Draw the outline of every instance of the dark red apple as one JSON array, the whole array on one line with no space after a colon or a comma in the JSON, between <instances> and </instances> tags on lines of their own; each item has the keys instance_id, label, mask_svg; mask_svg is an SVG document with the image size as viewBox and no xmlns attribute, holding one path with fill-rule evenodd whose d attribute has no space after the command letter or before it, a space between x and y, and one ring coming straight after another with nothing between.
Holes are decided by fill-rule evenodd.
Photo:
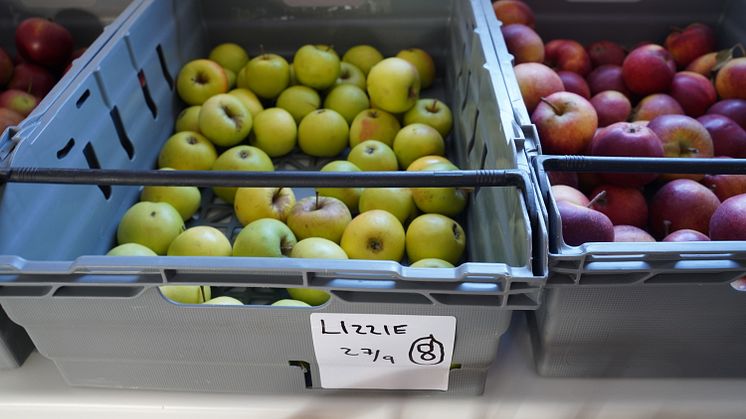
<instances>
[{"instance_id":1,"label":"dark red apple","mask_svg":"<svg viewBox=\"0 0 746 419\"><path fill-rule=\"evenodd\" d=\"M693 72L683 71L675 74L671 84L669 93L681 106L684 110L685 114L695 118L704 114L717 100L717 93L711 81L703 75Z\"/></svg>"},{"instance_id":2,"label":"dark red apple","mask_svg":"<svg viewBox=\"0 0 746 419\"><path fill-rule=\"evenodd\" d=\"M32 95L23 91L11 89L0 93L0 108L7 108L17 112L25 118L39 103L39 99Z\"/></svg>"},{"instance_id":3,"label":"dark red apple","mask_svg":"<svg viewBox=\"0 0 746 419\"><path fill-rule=\"evenodd\" d=\"M707 114L701 116L697 119L709 132L712 139L715 156L727 156L735 158L746 158L746 131L734 121L726 116L715 114Z\"/></svg>"},{"instance_id":4,"label":"dark red apple","mask_svg":"<svg viewBox=\"0 0 746 419\"><path fill-rule=\"evenodd\" d=\"M614 225L614 242L655 242L656 240L648 233L644 230L635 226L629 225Z\"/></svg>"},{"instance_id":5,"label":"dark red apple","mask_svg":"<svg viewBox=\"0 0 746 419\"><path fill-rule=\"evenodd\" d=\"M623 94L617 91L605 91L597 94L589 100L597 112L598 118L598 123L599 127L605 127L614 123L626 121L629 117L632 109L629 99Z\"/></svg>"},{"instance_id":6,"label":"dark red apple","mask_svg":"<svg viewBox=\"0 0 746 419\"><path fill-rule=\"evenodd\" d=\"M552 195L556 202L565 201L573 203L577 205L588 206L590 201L582 192L575 188L565 185L552 185L551 188Z\"/></svg>"},{"instance_id":7,"label":"dark red apple","mask_svg":"<svg viewBox=\"0 0 746 419\"><path fill-rule=\"evenodd\" d=\"M587 52L583 46L576 41L568 39L556 39L549 42L545 45L545 64L557 70L571 71L583 76L587 75L591 70L592 66Z\"/></svg>"},{"instance_id":8,"label":"dark red apple","mask_svg":"<svg viewBox=\"0 0 746 419\"><path fill-rule=\"evenodd\" d=\"M8 88L21 90L29 93L37 97L42 98L52 89L56 82L55 78L46 68L30 63L23 63L16 66L12 77L8 84Z\"/></svg>"},{"instance_id":9,"label":"dark red apple","mask_svg":"<svg viewBox=\"0 0 746 419\"><path fill-rule=\"evenodd\" d=\"M566 185L578 189L580 186L578 176L578 174L574 172L548 171L547 174L549 181L551 185Z\"/></svg>"},{"instance_id":10,"label":"dark red apple","mask_svg":"<svg viewBox=\"0 0 746 419\"><path fill-rule=\"evenodd\" d=\"M679 242L702 241L710 241L710 238L706 235L697 231L690 229L681 229L673 232L666 236L662 241L665 242Z\"/></svg>"},{"instance_id":11,"label":"dark red apple","mask_svg":"<svg viewBox=\"0 0 746 419\"><path fill-rule=\"evenodd\" d=\"M611 90L619 91L629 97L631 93L624 82L622 75L622 67L615 65L603 65L594 69L587 77L587 80L590 90L592 96L602 91Z\"/></svg>"},{"instance_id":12,"label":"dark red apple","mask_svg":"<svg viewBox=\"0 0 746 419\"><path fill-rule=\"evenodd\" d=\"M740 194L727 199L716 209L710 220L709 227L709 235L712 240L746 240L746 194Z\"/></svg>"},{"instance_id":13,"label":"dark red apple","mask_svg":"<svg viewBox=\"0 0 746 419\"><path fill-rule=\"evenodd\" d=\"M728 117L734 121L744 129L746 130L746 100L742 99L726 99L716 102L707 112L707 114L720 114Z\"/></svg>"},{"instance_id":14,"label":"dark red apple","mask_svg":"<svg viewBox=\"0 0 746 419\"><path fill-rule=\"evenodd\" d=\"M746 57L731 59L718 71L715 81L715 86L719 96L723 99L737 98L740 99L746 99Z\"/></svg>"},{"instance_id":15,"label":"dark red apple","mask_svg":"<svg viewBox=\"0 0 746 419\"><path fill-rule=\"evenodd\" d=\"M607 215L614 225L630 225L642 228L646 227L648 219L648 209L646 200L642 193L638 188L628 187L624 187L608 184L596 186L589 195L592 200L590 207Z\"/></svg>"},{"instance_id":16,"label":"dark red apple","mask_svg":"<svg viewBox=\"0 0 746 419\"><path fill-rule=\"evenodd\" d=\"M542 97L546 97L556 92L564 91L564 86L562 81L555 71L541 63L523 63L515 66L514 71L523 99L529 113L533 112L536 107L539 103Z\"/></svg>"},{"instance_id":17,"label":"dark red apple","mask_svg":"<svg viewBox=\"0 0 746 419\"><path fill-rule=\"evenodd\" d=\"M625 83L629 90L638 95L648 95L654 93L664 92L668 90L676 70L676 65L668 51L659 45L652 44L648 44L637 48L630 52L625 59L622 65L622 75Z\"/></svg>"},{"instance_id":18,"label":"dark red apple","mask_svg":"<svg viewBox=\"0 0 746 419\"><path fill-rule=\"evenodd\" d=\"M4 86L8 83L12 76L14 64L12 60L9 56L4 49L0 48L0 87Z\"/></svg>"},{"instance_id":19,"label":"dark red apple","mask_svg":"<svg viewBox=\"0 0 746 419\"><path fill-rule=\"evenodd\" d=\"M706 128L697 120L684 115L663 115L654 119L648 124L648 128L655 132L662 143L665 157L700 158L714 157L714 149L712 139ZM703 174L664 174L660 177L665 180L680 179L691 179L699 181L703 178Z\"/></svg>"},{"instance_id":20,"label":"dark red apple","mask_svg":"<svg viewBox=\"0 0 746 419\"><path fill-rule=\"evenodd\" d=\"M591 43L587 48L587 51L592 63L593 67L598 67L604 65L616 65L621 66L626 55L626 51L618 44L614 42L606 40L602 40Z\"/></svg>"},{"instance_id":21,"label":"dark red apple","mask_svg":"<svg viewBox=\"0 0 746 419\"><path fill-rule=\"evenodd\" d=\"M649 128L640 124L624 122L618 122L607 127L594 138L591 147L591 154L597 156L659 157L663 157L663 148L662 143L656 134ZM601 178L607 182L615 185L633 187L640 187L654 181L659 175L655 173L600 173Z\"/></svg>"},{"instance_id":22,"label":"dark red apple","mask_svg":"<svg viewBox=\"0 0 746 419\"><path fill-rule=\"evenodd\" d=\"M590 102L577 94L562 91L554 93L542 99L531 116L531 120L536 126L544 153L549 154L578 154L583 152L594 135L598 125L598 121L596 113Z\"/></svg>"},{"instance_id":23,"label":"dark red apple","mask_svg":"<svg viewBox=\"0 0 746 419\"><path fill-rule=\"evenodd\" d=\"M507 25L501 27L502 34L509 52L514 56L514 63L517 64L528 62L533 62L542 63L544 60L544 43L540 36L530 27L523 24L516 23Z\"/></svg>"},{"instance_id":24,"label":"dark red apple","mask_svg":"<svg viewBox=\"0 0 746 419\"><path fill-rule=\"evenodd\" d=\"M717 175L706 175L701 182L702 184L712 190L718 198L722 201L734 196L746 193L746 175L729 175L719 174Z\"/></svg>"},{"instance_id":25,"label":"dark red apple","mask_svg":"<svg viewBox=\"0 0 746 419\"><path fill-rule=\"evenodd\" d=\"M644 97L632 111L631 116L631 121L649 121L661 115L684 115L684 111L682 107L674 98L667 94L663 93L657 93Z\"/></svg>"},{"instance_id":26,"label":"dark red apple","mask_svg":"<svg viewBox=\"0 0 746 419\"><path fill-rule=\"evenodd\" d=\"M503 25L507 25L515 23L520 23L534 28L535 18L532 10L525 2L514 0L498 0L493 3L492 6L497 19L501 21Z\"/></svg>"},{"instance_id":27,"label":"dark red apple","mask_svg":"<svg viewBox=\"0 0 746 419\"><path fill-rule=\"evenodd\" d=\"M702 55L691 62L686 66L685 70L695 72L700 74L708 78L712 76L712 72L714 68L717 64L717 52L711 52L706 54Z\"/></svg>"},{"instance_id":28,"label":"dark red apple","mask_svg":"<svg viewBox=\"0 0 746 419\"><path fill-rule=\"evenodd\" d=\"M649 210L650 217L649 226L654 237L663 238L671 232L682 229L692 229L707 234L711 217L720 204L720 201L712 191L703 185L690 179L676 179L665 184L658 190L650 201Z\"/></svg>"},{"instance_id":29,"label":"dark red apple","mask_svg":"<svg viewBox=\"0 0 746 419\"><path fill-rule=\"evenodd\" d=\"M570 92L577 94L587 99L590 99L590 90L588 85L584 78L578 74L574 72L568 71L557 71L558 74L563 82L564 90Z\"/></svg>"},{"instance_id":30,"label":"dark red apple","mask_svg":"<svg viewBox=\"0 0 746 419\"><path fill-rule=\"evenodd\" d=\"M51 68L59 69L66 65L73 50L73 38L70 32L63 26L46 19L36 17L32 17L23 20L16 28L15 41L18 53L31 62Z\"/></svg>"},{"instance_id":31,"label":"dark red apple","mask_svg":"<svg viewBox=\"0 0 746 419\"><path fill-rule=\"evenodd\" d=\"M675 30L668 35L665 40L664 45L671 55L678 66L682 68L685 67L697 58L707 53L714 51L716 44L715 34L712 28L702 23L692 23L682 30Z\"/></svg>"},{"instance_id":32,"label":"dark red apple","mask_svg":"<svg viewBox=\"0 0 746 419\"><path fill-rule=\"evenodd\" d=\"M577 205L564 201L556 203L558 208L562 224L562 234L564 242L571 246L578 246L587 242L610 242L614 240L614 233L613 226L608 217L598 211L582 206Z\"/></svg>"}]
</instances>

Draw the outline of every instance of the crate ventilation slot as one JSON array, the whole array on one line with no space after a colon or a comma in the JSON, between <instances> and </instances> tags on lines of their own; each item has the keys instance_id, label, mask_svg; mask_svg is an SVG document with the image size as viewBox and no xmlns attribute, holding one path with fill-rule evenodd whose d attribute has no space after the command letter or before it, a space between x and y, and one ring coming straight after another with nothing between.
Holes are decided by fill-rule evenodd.
<instances>
[{"instance_id":1,"label":"crate ventilation slot","mask_svg":"<svg viewBox=\"0 0 746 419\"><path fill-rule=\"evenodd\" d=\"M153 119L157 119L157 111L158 113L157 107L153 99L148 86L147 80L142 69L138 73L138 78L144 98L149 109L152 115Z\"/></svg>"},{"instance_id":2,"label":"crate ventilation slot","mask_svg":"<svg viewBox=\"0 0 746 419\"><path fill-rule=\"evenodd\" d=\"M72 137L65 145L56 152L56 155L57 159L62 159L67 156L74 146L75 145L75 141Z\"/></svg>"},{"instance_id":3,"label":"crate ventilation slot","mask_svg":"<svg viewBox=\"0 0 746 419\"><path fill-rule=\"evenodd\" d=\"M471 154L474 148L476 141L477 128L477 124L479 117L480 110L477 108L475 112L474 121L472 130L471 135L468 141L467 146L467 156L471 156Z\"/></svg>"},{"instance_id":4,"label":"crate ventilation slot","mask_svg":"<svg viewBox=\"0 0 746 419\"><path fill-rule=\"evenodd\" d=\"M84 148L83 153L85 157L88 164L89 168L94 169L100 169L101 167L98 159L91 143L89 141ZM102 193L105 199L107 200L111 197L112 189L111 185L96 185Z\"/></svg>"},{"instance_id":5,"label":"crate ventilation slot","mask_svg":"<svg viewBox=\"0 0 746 419\"><path fill-rule=\"evenodd\" d=\"M462 104L461 105L461 110L464 111L469 101L470 84L471 80L471 70L469 70L467 74L466 82L464 85L465 92Z\"/></svg>"},{"instance_id":6,"label":"crate ventilation slot","mask_svg":"<svg viewBox=\"0 0 746 419\"><path fill-rule=\"evenodd\" d=\"M163 52L162 46L159 44L156 48L157 53L164 78L168 85L170 90L174 91L174 82L173 78L171 74Z\"/></svg>"},{"instance_id":7,"label":"crate ventilation slot","mask_svg":"<svg viewBox=\"0 0 746 419\"><path fill-rule=\"evenodd\" d=\"M110 115L116 131L121 145L130 160L134 159L135 151L134 146L127 134L119 112L116 106L111 110Z\"/></svg>"},{"instance_id":8,"label":"crate ventilation slot","mask_svg":"<svg viewBox=\"0 0 746 419\"><path fill-rule=\"evenodd\" d=\"M76 285L74 286L60 286L54 293L53 297L91 297L102 298L109 297L126 298L133 297L139 294L143 291L144 287L128 287L106 286L86 286Z\"/></svg>"},{"instance_id":9,"label":"crate ventilation slot","mask_svg":"<svg viewBox=\"0 0 746 419\"><path fill-rule=\"evenodd\" d=\"M79 110L80 109L90 96L90 91L91 90L87 89L81 95L76 102L76 106Z\"/></svg>"},{"instance_id":10,"label":"crate ventilation slot","mask_svg":"<svg viewBox=\"0 0 746 419\"><path fill-rule=\"evenodd\" d=\"M337 297L347 302L356 303L368 303L385 304L389 303L398 304L433 304L425 295L413 293L372 292L360 291L330 291Z\"/></svg>"}]
</instances>

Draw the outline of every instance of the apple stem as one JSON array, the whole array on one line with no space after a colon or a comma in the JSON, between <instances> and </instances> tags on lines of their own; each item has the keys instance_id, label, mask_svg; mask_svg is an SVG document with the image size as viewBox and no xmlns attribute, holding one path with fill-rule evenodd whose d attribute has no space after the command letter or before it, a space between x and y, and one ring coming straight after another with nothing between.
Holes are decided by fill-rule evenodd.
<instances>
[{"instance_id":1,"label":"apple stem","mask_svg":"<svg viewBox=\"0 0 746 419\"><path fill-rule=\"evenodd\" d=\"M607 194L606 190L602 190L602 191L592 198L590 202L585 206L588 208L592 208L593 205L599 201L605 199Z\"/></svg>"},{"instance_id":2,"label":"apple stem","mask_svg":"<svg viewBox=\"0 0 746 419\"><path fill-rule=\"evenodd\" d=\"M691 147L686 147L685 150L690 153L693 154L699 154L699 149Z\"/></svg>"},{"instance_id":3,"label":"apple stem","mask_svg":"<svg viewBox=\"0 0 746 419\"><path fill-rule=\"evenodd\" d=\"M432 113L435 113L437 110L437 106L438 100L434 98L430 106L427 107L426 110Z\"/></svg>"},{"instance_id":4,"label":"apple stem","mask_svg":"<svg viewBox=\"0 0 746 419\"><path fill-rule=\"evenodd\" d=\"M319 191L315 192L315 205L314 210L317 210L319 207Z\"/></svg>"},{"instance_id":5,"label":"apple stem","mask_svg":"<svg viewBox=\"0 0 746 419\"><path fill-rule=\"evenodd\" d=\"M562 113L558 108L558 107L549 101L544 97L543 97L539 99L541 100L541 101L551 107L557 115L561 115Z\"/></svg>"},{"instance_id":6,"label":"apple stem","mask_svg":"<svg viewBox=\"0 0 746 419\"><path fill-rule=\"evenodd\" d=\"M665 220L663 221L664 233L664 237L669 235L672 223L670 220Z\"/></svg>"}]
</instances>

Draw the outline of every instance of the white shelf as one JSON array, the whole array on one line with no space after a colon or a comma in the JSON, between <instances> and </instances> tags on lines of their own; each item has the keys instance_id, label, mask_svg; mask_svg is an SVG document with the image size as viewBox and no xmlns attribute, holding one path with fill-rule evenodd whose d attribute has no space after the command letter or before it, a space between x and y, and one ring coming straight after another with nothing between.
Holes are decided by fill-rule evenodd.
<instances>
[{"instance_id":1,"label":"white shelf","mask_svg":"<svg viewBox=\"0 0 746 419\"><path fill-rule=\"evenodd\" d=\"M490 371L485 394L479 397L449 399L420 397L415 398L360 396L353 397L319 394L296 396L265 396L103 389L75 388L66 385L51 361L35 352L20 369L0 372L0 418L122 418L242 418L379 419L437 418L582 419L746 419L746 379L687 379L556 379L537 377L532 364L524 317L517 312L511 334L503 338L498 359Z\"/></svg>"}]
</instances>

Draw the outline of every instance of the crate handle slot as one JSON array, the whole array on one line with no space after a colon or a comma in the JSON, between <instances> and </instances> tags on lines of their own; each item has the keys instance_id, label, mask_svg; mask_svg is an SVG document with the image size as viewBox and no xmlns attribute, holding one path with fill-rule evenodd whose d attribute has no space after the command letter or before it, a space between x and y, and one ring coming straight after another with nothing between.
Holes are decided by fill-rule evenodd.
<instances>
[{"instance_id":1,"label":"crate handle slot","mask_svg":"<svg viewBox=\"0 0 746 419\"><path fill-rule=\"evenodd\" d=\"M661 173L718 174L746 174L746 159L689 158L617 157L596 157L568 155L564 156L545 155L536 157L545 170L584 172L610 172L633 173L638 172Z\"/></svg>"},{"instance_id":2,"label":"crate handle slot","mask_svg":"<svg viewBox=\"0 0 746 419\"><path fill-rule=\"evenodd\" d=\"M162 46L158 43L156 50L159 60L161 68L164 78L168 85L170 90L174 91L174 80L169 69L168 64L166 60L165 55L163 52Z\"/></svg>"},{"instance_id":3,"label":"crate handle slot","mask_svg":"<svg viewBox=\"0 0 746 419\"><path fill-rule=\"evenodd\" d=\"M56 155L57 159L62 159L67 156L74 146L75 142L74 138L70 138L66 144L56 152Z\"/></svg>"},{"instance_id":4,"label":"crate handle slot","mask_svg":"<svg viewBox=\"0 0 746 419\"><path fill-rule=\"evenodd\" d=\"M138 78L145 101L152 115L153 119L157 119L158 111L157 106L154 101L150 92L147 81L146 77L143 70L138 71Z\"/></svg>"},{"instance_id":5,"label":"crate handle slot","mask_svg":"<svg viewBox=\"0 0 746 419\"><path fill-rule=\"evenodd\" d=\"M121 145L130 160L133 160L135 153L134 145L127 134L117 106L114 106L110 113L111 118L118 136Z\"/></svg>"}]
</instances>

